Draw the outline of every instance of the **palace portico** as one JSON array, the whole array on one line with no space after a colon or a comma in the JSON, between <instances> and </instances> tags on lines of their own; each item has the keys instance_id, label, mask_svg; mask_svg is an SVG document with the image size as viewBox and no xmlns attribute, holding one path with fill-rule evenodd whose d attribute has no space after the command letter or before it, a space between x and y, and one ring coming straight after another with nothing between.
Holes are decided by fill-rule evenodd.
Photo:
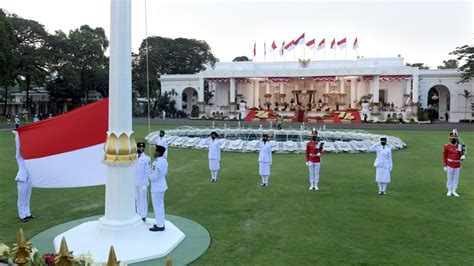
<instances>
[{"instance_id":1,"label":"palace portico","mask_svg":"<svg viewBox=\"0 0 474 266\"><path fill-rule=\"evenodd\" d=\"M220 112L230 115L235 115L244 108L248 109L271 110L281 115L291 116L296 110L304 110L306 116L321 116L325 113L337 110L358 110L365 113L373 118L385 119L383 112L395 113L406 120L416 117L419 98L425 107L425 96L420 97L419 92L428 93L429 88L420 88L420 76L424 75L430 78L437 76L453 79L459 79L458 70L448 70L434 73L405 65L403 58L387 58L302 62L277 62L265 63L243 62L217 63L214 67L193 75L162 75L161 80L162 91L176 91L177 110L182 110L184 105L189 112L189 106L195 104L199 106L201 113L209 115L214 112ZM213 96L206 104L204 101L204 89L206 85ZM468 83L470 89L472 85ZM186 98L186 102L181 101Z\"/></svg>"}]
</instances>

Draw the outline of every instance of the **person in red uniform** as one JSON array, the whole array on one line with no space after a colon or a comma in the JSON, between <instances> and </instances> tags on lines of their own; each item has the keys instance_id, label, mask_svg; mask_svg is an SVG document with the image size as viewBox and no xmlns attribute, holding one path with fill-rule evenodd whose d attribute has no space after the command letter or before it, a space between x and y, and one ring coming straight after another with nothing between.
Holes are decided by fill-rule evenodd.
<instances>
[{"instance_id":1,"label":"person in red uniform","mask_svg":"<svg viewBox=\"0 0 474 266\"><path fill-rule=\"evenodd\" d=\"M459 194L456 192L458 184L461 167L461 163L465 158L463 147L458 140L458 135L455 131L450 134L450 143L444 145L443 158L444 170L447 174L447 190L448 188L447 196L454 196L459 197Z\"/></svg>"},{"instance_id":2,"label":"person in red uniform","mask_svg":"<svg viewBox=\"0 0 474 266\"><path fill-rule=\"evenodd\" d=\"M306 164L309 169L309 177L310 185L309 190L319 190L318 184L319 182L320 165L321 161L321 157L323 153L323 143L318 141L318 135L317 131L313 129L311 139L306 146Z\"/></svg>"}]
</instances>

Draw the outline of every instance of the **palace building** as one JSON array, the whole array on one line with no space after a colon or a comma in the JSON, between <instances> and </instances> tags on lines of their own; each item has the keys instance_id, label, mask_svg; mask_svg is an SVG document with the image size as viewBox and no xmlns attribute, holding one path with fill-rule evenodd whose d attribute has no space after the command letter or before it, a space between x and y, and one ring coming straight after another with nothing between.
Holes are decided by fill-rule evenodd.
<instances>
[{"instance_id":1,"label":"palace building","mask_svg":"<svg viewBox=\"0 0 474 266\"><path fill-rule=\"evenodd\" d=\"M393 58L361 58L354 60L329 60L321 61L299 60L299 62L234 62L218 63L197 74L185 75L162 75L160 79L162 92L169 92L176 101L177 109L190 113L194 106L199 106L200 115L211 116L216 113L253 120L256 110L265 110L268 118L280 116L297 121L329 121L334 114L343 120L359 121L364 118L376 121L391 118L401 119L408 121L412 119L417 120L418 107L431 110L436 114L435 120L443 120L447 117L450 122L457 122L462 119L474 119L470 100L462 96L465 90L472 93L474 88L474 81L458 84L461 75L457 69L427 70L406 66L402 57ZM205 101L205 90L214 95ZM350 114L345 118L341 113Z\"/></svg>"}]
</instances>

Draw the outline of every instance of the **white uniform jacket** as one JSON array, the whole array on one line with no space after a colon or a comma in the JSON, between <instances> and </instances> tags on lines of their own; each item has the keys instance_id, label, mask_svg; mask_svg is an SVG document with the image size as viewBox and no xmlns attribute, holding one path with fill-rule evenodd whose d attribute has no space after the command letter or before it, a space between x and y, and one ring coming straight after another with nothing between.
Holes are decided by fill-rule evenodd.
<instances>
[{"instance_id":1,"label":"white uniform jacket","mask_svg":"<svg viewBox=\"0 0 474 266\"><path fill-rule=\"evenodd\" d=\"M376 159L374 163L374 167L379 168L381 168L392 169L393 165L392 160L392 155L391 150L387 145L383 146L379 143L377 143L370 147L369 151L373 151L376 152Z\"/></svg>"},{"instance_id":2,"label":"white uniform jacket","mask_svg":"<svg viewBox=\"0 0 474 266\"><path fill-rule=\"evenodd\" d=\"M166 159L162 157L160 157L154 161L152 165L152 168L150 176L151 186L151 192L163 192L167 190L168 189L166 181L166 177L168 170L168 163Z\"/></svg>"},{"instance_id":3,"label":"white uniform jacket","mask_svg":"<svg viewBox=\"0 0 474 266\"><path fill-rule=\"evenodd\" d=\"M16 158L19 169L17 175L15 179L16 181L27 182L31 182L31 180L28 169L27 170L26 164L21 154L19 138L18 133L14 130L16 145Z\"/></svg>"},{"instance_id":4,"label":"white uniform jacket","mask_svg":"<svg viewBox=\"0 0 474 266\"><path fill-rule=\"evenodd\" d=\"M141 186L139 187L147 186L149 185L150 165L151 161L150 157L145 154L146 153L141 153L140 157L137 156L137 161L135 165L135 186Z\"/></svg>"},{"instance_id":5,"label":"white uniform jacket","mask_svg":"<svg viewBox=\"0 0 474 266\"><path fill-rule=\"evenodd\" d=\"M262 163L267 163L271 164L272 162L272 148L270 143L268 140L265 144L263 141L259 141L256 145L256 148L260 149L259 152L259 156L258 161Z\"/></svg>"},{"instance_id":6,"label":"white uniform jacket","mask_svg":"<svg viewBox=\"0 0 474 266\"><path fill-rule=\"evenodd\" d=\"M220 143L218 139L216 139L212 140L212 138L208 138L203 144L209 147L208 155L208 159L211 160L216 160L220 161Z\"/></svg>"},{"instance_id":7,"label":"white uniform jacket","mask_svg":"<svg viewBox=\"0 0 474 266\"><path fill-rule=\"evenodd\" d=\"M167 141L165 137L158 137L156 141L156 145L158 145L162 146L166 148L166 150L163 156L165 157L163 158L167 158L168 156L168 145Z\"/></svg>"}]
</instances>

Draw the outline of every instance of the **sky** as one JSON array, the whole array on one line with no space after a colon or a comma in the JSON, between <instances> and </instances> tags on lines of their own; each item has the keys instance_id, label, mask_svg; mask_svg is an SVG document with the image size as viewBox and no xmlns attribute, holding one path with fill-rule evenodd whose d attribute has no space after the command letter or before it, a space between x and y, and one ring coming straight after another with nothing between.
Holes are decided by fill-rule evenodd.
<instances>
[{"instance_id":1,"label":"sky","mask_svg":"<svg viewBox=\"0 0 474 266\"><path fill-rule=\"evenodd\" d=\"M149 36L160 36L172 38L183 37L204 40L209 44L215 56L222 62L227 62L238 56L244 55L252 58L254 42L257 46L257 62L288 61L304 57L316 60L351 59L361 56L366 58L403 56L408 63L422 62L435 69L444 60L454 58L448 54L459 46L474 43L473 5L471 1L365 1L319 1L315 0L279 1L262 0L258 1L242 0L132 0L132 49L136 52L146 35L145 27ZM25 18L35 20L43 24L50 33L59 30L67 32L86 24L95 27L103 27L109 35L110 0L104 0L0 0L0 8ZM301 46L282 57L276 52L263 56L264 41L268 49L274 40L279 48L283 41L288 42L299 37L304 32L307 41L315 38L317 43L324 38L326 39L326 50L317 51L306 49ZM346 49L329 50L329 43L335 37L337 42L346 36L348 45ZM352 43L357 36L359 47L355 52L352 48ZM145 21L145 5L147 17Z\"/></svg>"}]
</instances>

